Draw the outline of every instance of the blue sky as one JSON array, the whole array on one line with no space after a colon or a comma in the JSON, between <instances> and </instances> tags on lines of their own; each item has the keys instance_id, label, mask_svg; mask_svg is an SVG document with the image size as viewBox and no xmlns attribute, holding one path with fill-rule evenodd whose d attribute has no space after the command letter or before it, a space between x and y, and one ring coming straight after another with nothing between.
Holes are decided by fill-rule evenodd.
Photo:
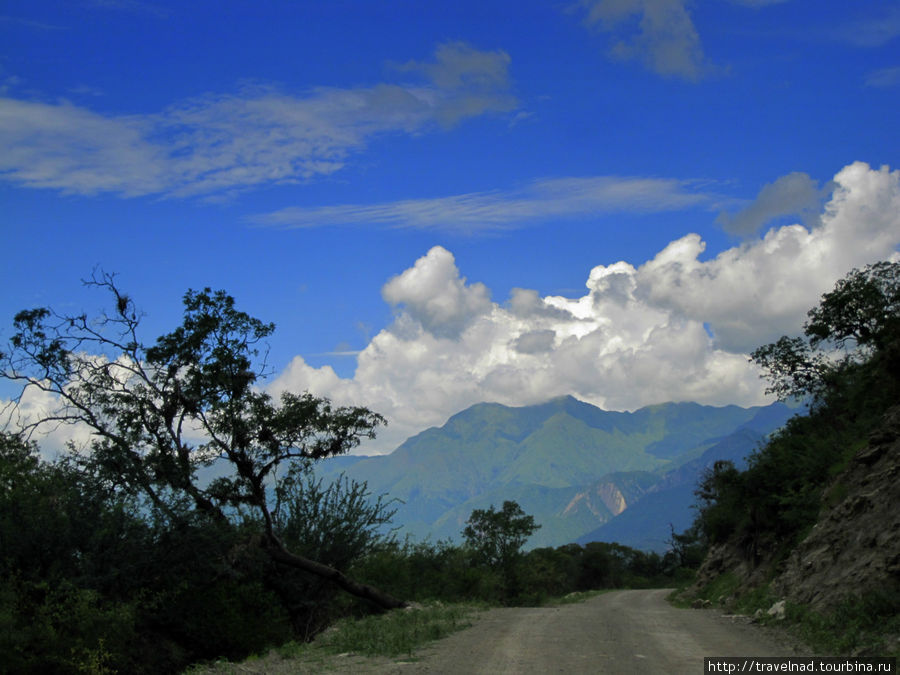
<instances>
[{"instance_id":1,"label":"blue sky","mask_svg":"<svg viewBox=\"0 0 900 675\"><path fill-rule=\"evenodd\" d=\"M746 355L753 347L800 328L807 309L849 269L897 255L900 234L897 112L900 99L900 2L815 0L585 0L581 2L203 2L176 3L135 0L6 0L0 8L0 218L5 240L0 339L8 338L13 313L28 306L98 309L103 299L79 286L96 266L113 273L145 312L149 338L175 326L184 290L209 286L228 290L246 311L279 326L271 344L272 389L303 389L384 412L392 424L367 451L385 452L410 435L481 399L521 405L566 393L614 410L670 400L751 405L769 400Z\"/></svg>"}]
</instances>

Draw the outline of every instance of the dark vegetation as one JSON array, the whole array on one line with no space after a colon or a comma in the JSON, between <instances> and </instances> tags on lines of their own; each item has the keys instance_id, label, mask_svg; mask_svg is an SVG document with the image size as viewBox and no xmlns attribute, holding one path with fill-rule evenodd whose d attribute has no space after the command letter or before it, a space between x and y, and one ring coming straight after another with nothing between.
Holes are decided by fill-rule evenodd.
<instances>
[{"instance_id":1,"label":"dark vegetation","mask_svg":"<svg viewBox=\"0 0 900 675\"><path fill-rule=\"evenodd\" d=\"M825 487L863 445L888 408L900 402L900 263L883 262L850 273L809 312L803 337L784 337L753 352L752 359L767 371L771 392L782 398L802 398L808 402L808 413L794 417L749 459L747 471L739 471L729 462L717 462L698 485L699 511L693 532L706 543L719 544L731 539L737 542L748 560L755 562L787 554L814 523L820 511Z\"/></svg>"},{"instance_id":2,"label":"dark vegetation","mask_svg":"<svg viewBox=\"0 0 900 675\"><path fill-rule=\"evenodd\" d=\"M112 310L92 318L40 308L19 312L6 353L0 354L4 379L54 396L59 408L32 418L23 398L16 400L19 431L0 433L0 653L9 672L175 672L194 662L218 658L239 658L277 644L312 638L340 616L368 614L428 599L520 604L585 589L654 584L677 573L678 557L644 553L613 544L572 545L521 553L521 546L538 525L513 502L471 514L464 545L399 543L389 532L393 503L371 495L365 485L344 478L327 485L311 473L315 460L343 454L374 432L384 419L363 407L337 408L324 398L286 393L276 402L256 386L267 373L262 343L275 328L237 310L231 296L208 289L185 294L183 324L149 345L141 341L139 311L108 274L85 282L110 294ZM69 424L88 430L90 439L51 462L43 458L32 438L41 427Z\"/></svg>"},{"instance_id":3,"label":"dark vegetation","mask_svg":"<svg viewBox=\"0 0 900 675\"><path fill-rule=\"evenodd\" d=\"M779 572L780 564L814 526L822 508L841 501L840 486L828 487L879 426L887 409L900 404L900 263L881 262L850 273L808 313L803 337L784 337L755 351L751 357L767 371L771 391L782 398L799 397L808 401L808 414L794 417L750 458L747 470L739 471L729 462L719 462L704 475L698 487L698 516L692 529L680 537L700 549L715 545L735 548L751 566L767 569L767 580ZM823 616L799 606L789 607L788 616L817 649L846 653L864 648L867 638L897 630L900 613L900 579L860 598L849 595L835 611ZM700 597L736 597L738 611L764 609L775 600L764 585L757 588L742 588L734 575L724 574L700 591ZM732 584L724 593L718 586Z\"/></svg>"},{"instance_id":4,"label":"dark vegetation","mask_svg":"<svg viewBox=\"0 0 900 675\"><path fill-rule=\"evenodd\" d=\"M792 419L741 473L727 463L714 466L698 488L698 519L689 531L671 536L671 550L663 556L605 542L521 551L539 525L513 502L473 512L463 530L464 544L399 542L389 528L394 505L350 479L327 485L311 473L316 459L342 454L373 432L383 419L364 408L335 408L324 398L286 394L276 403L254 386L267 372L258 348L273 328L235 309L233 299L219 291L188 292L183 324L148 347L138 337L140 315L107 275L88 282L112 294L113 312L95 319L38 309L19 313L3 364L4 378L57 395L61 409L39 420L24 417L21 432L0 434L0 656L9 672L176 672L193 662L223 658L237 659L274 645L311 639L340 617L365 615L424 600L527 604L590 589L668 585L689 579L709 546L733 538L751 559L784 555L813 523L821 505L823 486L863 441L886 408L900 400L900 265L884 263L849 274L809 317L805 339L784 338L755 352L753 358L771 373L773 392L809 400L809 415ZM54 461L43 460L30 435L40 424L76 423L91 429L91 440Z\"/></svg>"},{"instance_id":5,"label":"dark vegetation","mask_svg":"<svg viewBox=\"0 0 900 675\"><path fill-rule=\"evenodd\" d=\"M197 515L171 522L133 497L112 491L71 457L53 463L39 460L36 446L15 436L3 435L0 450L0 651L8 672L175 672L194 662L222 658L238 659L283 643L310 639L339 617L376 612L372 602L356 600L324 579L272 560L257 543L258 527L237 517L223 523ZM308 476L294 493L277 530L286 546L406 600L530 605L580 590L661 585L686 576L676 555L649 554L615 544L597 543L520 551L528 519L512 501L496 513L512 512L514 516L487 535L458 546L447 543L400 543L377 532L390 516L390 506L370 496L363 486L345 480L328 486Z\"/></svg>"}]
</instances>

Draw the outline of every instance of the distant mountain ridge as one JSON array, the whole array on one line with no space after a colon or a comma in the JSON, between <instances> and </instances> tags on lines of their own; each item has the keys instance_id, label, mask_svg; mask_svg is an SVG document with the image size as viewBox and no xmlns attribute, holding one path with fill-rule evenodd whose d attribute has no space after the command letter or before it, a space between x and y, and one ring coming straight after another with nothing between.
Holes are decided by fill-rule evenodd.
<instances>
[{"instance_id":1,"label":"distant mountain ridge","mask_svg":"<svg viewBox=\"0 0 900 675\"><path fill-rule=\"evenodd\" d=\"M322 463L316 473L327 475L342 472L354 479L367 482L371 493L399 499L394 525L416 538L457 539L471 511L513 499L542 526L529 542L529 547L556 546L590 537L603 541L613 531L618 542L658 550L664 548L671 521L677 528L690 514L690 504L685 504L685 494L691 495L699 472L719 458L740 459L752 452L768 433L781 426L794 412L782 403L753 408L704 406L696 403L666 403L628 412L608 412L567 395L536 405L514 408L495 403L479 403L452 416L442 427L428 429L408 439L389 455ZM645 503L653 509L639 508Z\"/></svg>"}]
</instances>

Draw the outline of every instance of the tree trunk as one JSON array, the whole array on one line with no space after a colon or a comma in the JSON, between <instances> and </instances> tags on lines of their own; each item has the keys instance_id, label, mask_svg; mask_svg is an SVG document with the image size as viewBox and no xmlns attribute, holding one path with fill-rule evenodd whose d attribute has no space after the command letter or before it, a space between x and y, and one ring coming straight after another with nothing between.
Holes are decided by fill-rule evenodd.
<instances>
[{"instance_id":1,"label":"tree trunk","mask_svg":"<svg viewBox=\"0 0 900 675\"><path fill-rule=\"evenodd\" d=\"M263 539L263 547L274 561L290 566L323 578L335 584L352 595L368 600L383 610L409 607L409 603L398 599L372 586L354 581L338 570L329 566L288 551L277 538L269 536Z\"/></svg>"}]
</instances>

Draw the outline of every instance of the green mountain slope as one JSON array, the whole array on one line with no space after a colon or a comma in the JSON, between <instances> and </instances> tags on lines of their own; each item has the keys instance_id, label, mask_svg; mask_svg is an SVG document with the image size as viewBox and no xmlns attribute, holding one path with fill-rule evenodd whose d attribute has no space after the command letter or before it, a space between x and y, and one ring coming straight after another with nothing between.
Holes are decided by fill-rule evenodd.
<instances>
[{"instance_id":1,"label":"green mountain slope","mask_svg":"<svg viewBox=\"0 0 900 675\"><path fill-rule=\"evenodd\" d=\"M698 458L724 438L749 425L758 433L768 433L790 416L787 408L779 403L763 408L716 407L687 403L662 404L630 412L609 412L567 396L538 405L514 408L494 403L477 404L451 417L443 427L429 429L407 440L390 455L365 458L350 464L325 462L316 470L323 475L343 471L350 477L367 483L372 494L386 494L401 501L393 523L416 538L457 538L471 510L514 499L543 526L528 545L554 546L573 541L612 520L650 493L663 475Z\"/></svg>"}]
</instances>

